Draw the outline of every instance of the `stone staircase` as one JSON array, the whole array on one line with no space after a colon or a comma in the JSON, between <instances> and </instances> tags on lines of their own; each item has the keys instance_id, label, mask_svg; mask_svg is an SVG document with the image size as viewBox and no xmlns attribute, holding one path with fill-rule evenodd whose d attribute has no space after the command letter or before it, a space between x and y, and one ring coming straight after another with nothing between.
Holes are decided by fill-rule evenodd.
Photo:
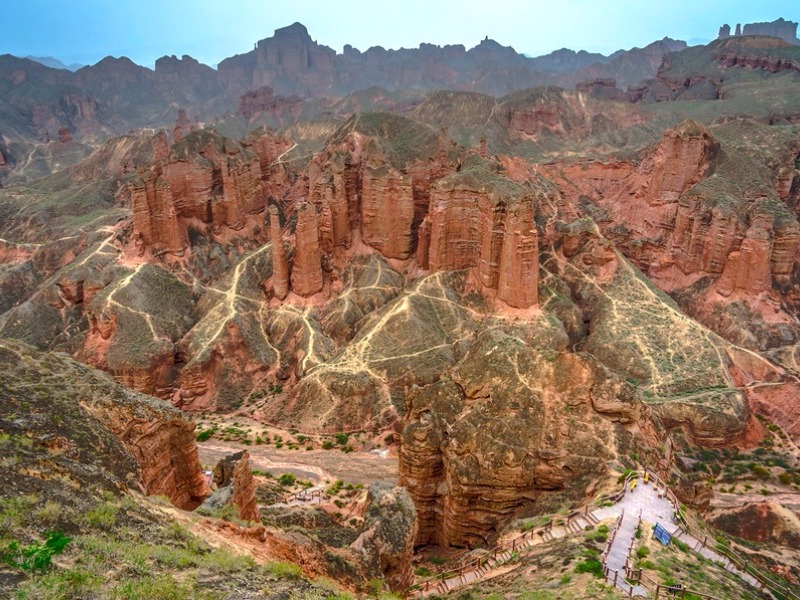
<instances>
[{"instance_id":1,"label":"stone staircase","mask_svg":"<svg viewBox=\"0 0 800 600\"><path fill-rule=\"evenodd\" d=\"M524 533L492 550L482 557L462 566L440 579L427 579L409 592L408 597L421 597L433 594L440 595L448 593L455 589L502 572L499 568L511 561L523 550L568 536L577 535L605 519L616 518L608 543L602 557L606 581L631 597L652 597L652 591L645 586L626 580L634 564L631 553L636 531L644 517L649 524L659 523L669 530L675 539L682 541L694 552L718 563L751 585L770 593L766 587L749 573L739 568L725 556L708 546L708 538L700 540L685 530L675 518L677 501L672 492L654 475L642 480L640 485L629 486L638 475L634 474L625 481L623 489L609 499L612 505L591 510L587 507L569 514L557 524L553 522ZM651 581L653 589L667 589ZM787 593L786 598L798 598L793 594Z\"/></svg>"},{"instance_id":2,"label":"stone staircase","mask_svg":"<svg viewBox=\"0 0 800 600\"><path fill-rule=\"evenodd\" d=\"M586 510L569 514L562 524L555 525L549 524L524 533L496 548L480 559L458 568L451 576L442 579L434 580L430 579L420 583L420 588L410 592L409 597L420 597L432 594L443 594L486 577L503 565L511 561L521 552L528 548L547 543L553 540L580 533L597 524L602 519L596 513Z\"/></svg>"}]
</instances>

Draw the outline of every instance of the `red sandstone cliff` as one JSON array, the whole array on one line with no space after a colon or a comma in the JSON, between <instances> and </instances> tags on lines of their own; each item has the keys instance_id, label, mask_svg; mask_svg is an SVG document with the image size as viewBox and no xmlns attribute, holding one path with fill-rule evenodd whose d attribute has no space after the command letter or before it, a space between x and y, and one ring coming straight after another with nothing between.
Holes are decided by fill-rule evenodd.
<instances>
[{"instance_id":1,"label":"red sandstone cliff","mask_svg":"<svg viewBox=\"0 0 800 600\"><path fill-rule=\"evenodd\" d=\"M177 253L188 247L187 225L190 221L205 226L214 235L225 229L242 230L250 215L264 211L266 198L262 183L259 157L239 144L207 131L194 132L174 146L168 158L142 170L139 177L129 186L134 225L134 233L145 246Z\"/></svg>"},{"instance_id":2,"label":"red sandstone cliff","mask_svg":"<svg viewBox=\"0 0 800 600\"><path fill-rule=\"evenodd\" d=\"M533 218L535 210L532 191L523 186L492 174L488 165L479 165L475 167L447 177L435 183L432 189L430 211L422 225L417 252L417 260L421 267L436 270L472 269L484 291L516 308L529 308L537 303L538 269L538 236Z\"/></svg>"},{"instance_id":3,"label":"red sandstone cliff","mask_svg":"<svg viewBox=\"0 0 800 600\"><path fill-rule=\"evenodd\" d=\"M295 233L295 253L291 273L291 286L293 291L302 296L310 296L322 290L323 280L321 265L321 252L319 238L318 218L314 205L304 204L298 208L298 218Z\"/></svg>"},{"instance_id":4,"label":"red sandstone cliff","mask_svg":"<svg viewBox=\"0 0 800 600\"><path fill-rule=\"evenodd\" d=\"M165 495L178 507L189 510L194 509L209 493L208 486L201 472L196 443L194 437L194 425L179 412L164 402L139 395L135 402L103 396L81 401L81 405L88 413L117 437L137 461L147 495Z\"/></svg>"},{"instance_id":5,"label":"red sandstone cliff","mask_svg":"<svg viewBox=\"0 0 800 600\"><path fill-rule=\"evenodd\" d=\"M280 222L280 218L278 208L273 205L269 208L270 218L270 238L272 246L273 267L272 280L273 292L278 299L282 300L288 295L289 277L289 270Z\"/></svg>"},{"instance_id":6,"label":"red sandstone cliff","mask_svg":"<svg viewBox=\"0 0 800 600\"><path fill-rule=\"evenodd\" d=\"M252 473L248 451L242 451L225 457L218 462L213 471L212 481L216 489L204 502L203 507L211 509L219 509L229 504L234 506L240 519L247 521L259 521L260 517L256 501L255 490L255 483Z\"/></svg>"}]
</instances>

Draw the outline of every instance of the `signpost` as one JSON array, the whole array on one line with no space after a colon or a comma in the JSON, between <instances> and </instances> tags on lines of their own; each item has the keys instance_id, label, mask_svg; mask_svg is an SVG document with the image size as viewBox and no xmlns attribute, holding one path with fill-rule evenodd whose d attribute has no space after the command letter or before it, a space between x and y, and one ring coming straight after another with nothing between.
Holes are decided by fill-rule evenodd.
<instances>
[{"instance_id":1,"label":"signpost","mask_svg":"<svg viewBox=\"0 0 800 600\"><path fill-rule=\"evenodd\" d=\"M663 545L668 546L670 543L672 536L664 527L657 523L654 528L653 535L656 539L660 541Z\"/></svg>"}]
</instances>

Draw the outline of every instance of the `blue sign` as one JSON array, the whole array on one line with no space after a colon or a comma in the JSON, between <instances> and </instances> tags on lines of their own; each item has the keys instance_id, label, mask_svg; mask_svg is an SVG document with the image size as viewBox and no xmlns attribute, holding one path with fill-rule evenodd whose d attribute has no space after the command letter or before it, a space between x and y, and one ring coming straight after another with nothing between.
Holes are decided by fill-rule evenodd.
<instances>
[{"instance_id":1,"label":"blue sign","mask_svg":"<svg viewBox=\"0 0 800 600\"><path fill-rule=\"evenodd\" d=\"M653 536L663 544L663 545L668 546L670 543L672 536L664 527L657 523L654 528Z\"/></svg>"}]
</instances>

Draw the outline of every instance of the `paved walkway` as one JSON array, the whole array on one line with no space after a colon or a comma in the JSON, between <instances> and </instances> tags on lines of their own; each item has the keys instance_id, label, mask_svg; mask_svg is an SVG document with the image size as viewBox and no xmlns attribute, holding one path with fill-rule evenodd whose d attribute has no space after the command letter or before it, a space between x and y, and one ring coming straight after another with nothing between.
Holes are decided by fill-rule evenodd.
<instances>
[{"instance_id":1,"label":"paved walkway","mask_svg":"<svg viewBox=\"0 0 800 600\"><path fill-rule=\"evenodd\" d=\"M643 479L638 479L633 490L628 486L622 499L613 506L595 510L594 514L601 520L608 518L622 517L615 531L610 532L615 536L609 548L605 563L608 570L608 580L627 592L633 587L632 596L649 596L648 590L640 585L631 586L625 582L625 566L635 538L636 530L642 520L652 524L659 523L670 531L678 528L674 518L674 508L663 492L663 487L660 491L654 483L645 484Z\"/></svg>"},{"instance_id":2,"label":"paved walkway","mask_svg":"<svg viewBox=\"0 0 800 600\"><path fill-rule=\"evenodd\" d=\"M668 496L662 483L658 485L652 480L647 484L640 477L632 491L629 483L621 499L613 505L577 515L562 525L554 526L550 530L530 532L506 544L478 564L461 569L448 579L428 582L423 588L411 592L409 596L425 596L431 594L443 594L483 578L493 572L497 574L502 566L513 558L515 554L527 548L578 533L604 519L616 519L615 528L608 534L613 536L606 552L605 565L608 575L606 580L634 597L650 597L652 592L640 585L630 585L625 578L625 565L634 540L637 527L643 522L647 523L645 535L651 535L650 530L653 525L660 524L677 539L689 545L690 549L708 559L722 564L725 569L757 588L764 589L762 585L751 575L738 569L725 557L705 546L703 542L681 529L675 519L675 508Z\"/></svg>"}]
</instances>

